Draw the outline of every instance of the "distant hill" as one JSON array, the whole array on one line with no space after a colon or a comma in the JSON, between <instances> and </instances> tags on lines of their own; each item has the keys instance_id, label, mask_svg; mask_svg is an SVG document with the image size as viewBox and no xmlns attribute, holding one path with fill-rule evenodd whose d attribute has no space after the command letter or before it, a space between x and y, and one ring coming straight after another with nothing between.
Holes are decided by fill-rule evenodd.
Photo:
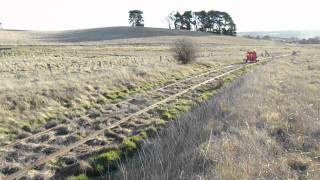
<instances>
[{"instance_id":1,"label":"distant hill","mask_svg":"<svg viewBox=\"0 0 320 180\"><path fill-rule=\"evenodd\" d=\"M44 44L48 45L59 44L83 44L87 45L108 44L146 44L144 43L153 44L172 44L178 38L186 36L193 38L197 38L200 43L209 39L213 39L212 43L220 44L232 44L237 43L246 45L249 44L255 44L266 43L252 39L229 36L217 35L212 33L181 30L173 30L161 28L135 27L106 27L104 28L82 29L76 30L54 31L39 31L17 30L9 30L5 29L0 31L0 45L35 45Z\"/></svg>"},{"instance_id":2,"label":"distant hill","mask_svg":"<svg viewBox=\"0 0 320 180\"><path fill-rule=\"evenodd\" d=\"M97 41L110 40L121 39L140 38L145 37L172 36L203 36L212 35L212 34L200 32L195 32L184 30L172 30L160 28L135 27L134 27L108 27L104 28L84 29L81 30L59 31L51 34L49 38L55 41L64 42L80 42Z\"/></svg>"},{"instance_id":3,"label":"distant hill","mask_svg":"<svg viewBox=\"0 0 320 180\"><path fill-rule=\"evenodd\" d=\"M264 37L262 36L267 36L279 38L297 38L301 39L306 38L310 38L320 36L320 30L313 30L311 31L263 31L245 32L240 32L239 31L238 36L252 36L256 37L257 36Z\"/></svg>"},{"instance_id":4,"label":"distant hill","mask_svg":"<svg viewBox=\"0 0 320 180\"><path fill-rule=\"evenodd\" d=\"M103 27L105 28L82 29L76 30L54 31L41 31L19 30L12 30L4 29L0 31L0 44L26 44L49 43L88 43L107 42L119 40L125 40L139 38L150 38L174 36L190 36L194 37L207 36L213 36L213 33L197 32L190 31L184 30L173 30L158 28L136 27Z\"/></svg>"}]
</instances>

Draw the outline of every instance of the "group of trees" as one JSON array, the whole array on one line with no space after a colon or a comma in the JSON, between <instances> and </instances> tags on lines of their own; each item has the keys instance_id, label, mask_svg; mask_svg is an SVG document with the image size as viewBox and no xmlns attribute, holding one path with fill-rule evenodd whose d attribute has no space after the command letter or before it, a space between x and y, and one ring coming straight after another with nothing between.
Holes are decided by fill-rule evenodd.
<instances>
[{"instance_id":1,"label":"group of trees","mask_svg":"<svg viewBox=\"0 0 320 180\"><path fill-rule=\"evenodd\" d=\"M236 36L236 25L231 17L228 13L224 12L211 10L207 12L205 11L194 12L190 11L186 11L183 13L177 12L173 12L166 17L166 21L167 21L169 25L169 29L172 29L174 26L174 29L187 30L194 31L209 32L217 34L229 35ZM144 26L143 12L139 10L130 10L129 13L129 22L133 27L138 26Z\"/></svg>"},{"instance_id":2,"label":"group of trees","mask_svg":"<svg viewBox=\"0 0 320 180\"><path fill-rule=\"evenodd\" d=\"M190 11L185 11L185 12L181 14L180 12L171 13L166 19L169 25L169 29L173 25L175 29L189 30L205 32L209 32L217 34L232 35L236 35L236 25L233 20L231 16L228 13L224 12L211 10L207 12L205 11L194 12Z\"/></svg>"}]
</instances>

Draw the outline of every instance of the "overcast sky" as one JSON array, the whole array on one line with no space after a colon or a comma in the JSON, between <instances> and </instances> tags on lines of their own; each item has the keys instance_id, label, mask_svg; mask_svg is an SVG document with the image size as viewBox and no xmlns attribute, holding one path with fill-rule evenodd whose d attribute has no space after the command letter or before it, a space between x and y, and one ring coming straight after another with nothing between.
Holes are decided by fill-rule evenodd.
<instances>
[{"instance_id":1,"label":"overcast sky","mask_svg":"<svg viewBox=\"0 0 320 180\"><path fill-rule=\"evenodd\" d=\"M148 27L168 27L164 20L167 15L172 11L176 10L181 11L190 10L194 11L205 10L218 10L228 12L233 18L238 27L238 31L250 31L263 30L267 31L274 30L320 30L320 25L319 21L320 13L320 0L159 0L155 1L149 0L116 0L112 1L104 0L0 0L0 21L3 27L9 29L51 30L58 30L88 28L112 26L128 26L128 11L132 9L139 9L144 12L145 24Z\"/></svg>"}]
</instances>

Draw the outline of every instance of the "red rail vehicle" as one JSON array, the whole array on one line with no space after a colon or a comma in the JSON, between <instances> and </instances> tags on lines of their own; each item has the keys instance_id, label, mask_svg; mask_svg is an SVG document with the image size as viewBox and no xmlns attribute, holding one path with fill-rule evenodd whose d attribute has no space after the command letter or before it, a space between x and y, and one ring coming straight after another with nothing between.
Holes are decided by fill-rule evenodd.
<instances>
[{"instance_id":1,"label":"red rail vehicle","mask_svg":"<svg viewBox=\"0 0 320 180\"><path fill-rule=\"evenodd\" d=\"M254 51L248 51L246 57L246 59L244 59L245 63L256 63L257 61L257 55L256 50L252 50Z\"/></svg>"}]
</instances>

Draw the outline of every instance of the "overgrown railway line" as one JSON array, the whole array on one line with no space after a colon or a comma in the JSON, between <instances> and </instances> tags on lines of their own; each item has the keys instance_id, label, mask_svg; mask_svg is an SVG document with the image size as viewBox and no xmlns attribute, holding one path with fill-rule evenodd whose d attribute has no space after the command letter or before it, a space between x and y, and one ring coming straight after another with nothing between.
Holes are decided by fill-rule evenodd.
<instances>
[{"instance_id":1,"label":"overgrown railway line","mask_svg":"<svg viewBox=\"0 0 320 180\"><path fill-rule=\"evenodd\" d=\"M44 131L21 140L19 140L3 147L6 152L2 155L1 166L5 166L9 164L19 163L23 165L23 168L17 169L13 172L8 174L4 179L17 179L26 175L32 169L64 155L101 135L108 136L105 132L113 130L125 125L130 122L133 123L137 120L135 117L147 113L160 105L164 104L200 87L216 81L216 80L240 70L255 64L249 64L245 65L241 64L234 64L210 71L191 77L173 83L141 94L136 94L129 98L114 105L107 105L104 109L103 115L98 117L93 118L93 121L85 122L78 122L79 119L73 120L73 128L68 129L65 124L50 128ZM56 135L59 129L64 132L62 136L66 138L64 143L60 135ZM83 136L77 139L74 135L79 132L84 131ZM21 154L17 153L22 148L27 149ZM281 55L273 58L280 58L289 55ZM260 59L261 63L271 58ZM99 146L106 146L103 144Z\"/></svg>"},{"instance_id":2,"label":"overgrown railway line","mask_svg":"<svg viewBox=\"0 0 320 180\"><path fill-rule=\"evenodd\" d=\"M156 89L151 90L146 93L153 93L159 91L164 90L170 87L172 87L180 83L182 83L193 79L198 78L202 76L205 76L211 73L214 73L218 71L232 67L234 65L229 65L218 69L210 70L200 74L193 76L180 80L176 81L176 82L165 85ZM21 143L25 142L31 139L36 138L56 129L65 125L66 124L62 125L55 126L34 134L25 138L17 140L1 147L0 150L4 150L13 147L18 144ZM119 102L114 105L116 105L128 102L134 99L134 97L129 97L129 98ZM90 114L85 114L87 115L82 116L72 120L72 121L76 121L80 119L81 118L88 117L89 115ZM70 123L70 120L69 122L66 123ZM0 156L1 158L2 156L2 155Z\"/></svg>"}]
</instances>

